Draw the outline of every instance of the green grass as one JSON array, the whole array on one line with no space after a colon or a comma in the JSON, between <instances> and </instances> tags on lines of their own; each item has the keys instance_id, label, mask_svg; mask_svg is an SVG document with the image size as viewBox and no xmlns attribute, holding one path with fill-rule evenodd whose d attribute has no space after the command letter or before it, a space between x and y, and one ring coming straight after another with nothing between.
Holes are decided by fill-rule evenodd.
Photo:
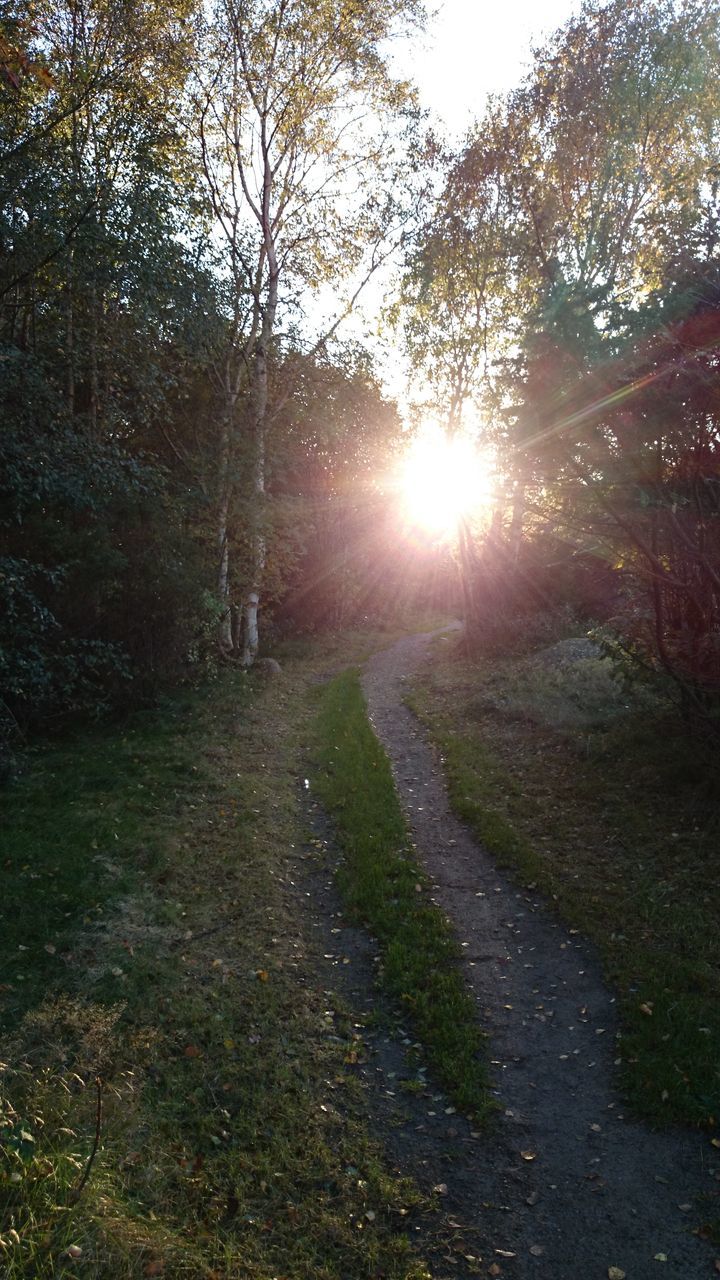
<instances>
[{"instance_id":1,"label":"green grass","mask_svg":"<svg viewBox=\"0 0 720 1280\"><path fill-rule=\"evenodd\" d=\"M430 902L426 882L413 857L386 756L369 724L357 672L348 670L319 691L320 706L316 726L317 793L333 819L344 855L338 881L347 906L355 918L364 923L380 943L382 959L381 980L386 990L408 1010L432 1071L457 1106L479 1119L489 1116L492 1104L488 1094L484 1039L478 1025L474 1002L461 976L457 943L443 914Z\"/></svg>"},{"instance_id":2,"label":"green grass","mask_svg":"<svg viewBox=\"0 0 720 1280\"><path fill-rule=\"evenodd\" d=\"M579 714L573 673L550 678L552 696L547 698L548 675L527 659L469 663L454 649L445 645L411 695L411 703L426 722L443 756L452 805L496 857L521 882L542 888L559 914L599 945L608 979L618 991L623 1031L619 1070L621 1085L635 1111L655 1123L682 1121L712 1129L720 1122L720 852L718 848L718 803L699 755L672 719L629 694L626 714L620 716L614 695L603 718L599 697L593 698L590 718ZM561 687L569 688L567 715L561 715Z\"/></svg>"},{"instance_id":3,"label":"green grass","mask_svg":"<svg viewBox=\"0 0 720 1280\"><path fill-rule=\"evenodd\" d=\"M4 1280L42 1280L68 1271L78 1277L128 1280L151 1275L231 1280L292 1276L294 1280L353 1280L382 1273L393 1280L423 1280L428 1270L407 1241L408 1225L424 1203L412 1183L389 1170L365 1129L360 1088L345 1060L340 1001L334 1026L327 1023L328 996L316 978L287 877L305 832L296 777L307 720L306 666L267 684L230 673L212 693L168 705L162 715L138 718L118 733L77 736L72 743L38 754L28 771L4 796L2 945L4 1026L0 1047L0 1266ZM83 1187L96 1133L98 1088L102 1103L99 1149Z\"/></svg>"},{"instance_id":4,"label":"green grass","mask_svg":"<svg viewBox=\"0 0 720 1280\"><path fill-rule=\"evenodd\" d=\"M90 961L95 937L105 915L137 882L138 874L148 881L162 864L164 845L160 828L174 802L186 807L205 781L197 766L197 747L187 726L193 723L193 703L179 700L168 707L162 720L144 716L121 732L87 734L67 741L64 746L30 756L24 775L0 795L3 832L3 929L0 959L0 1027L11 1028L26 1009L34 1006L44 990L68 978L68 966Z\"/></svg>"}]
</instances>

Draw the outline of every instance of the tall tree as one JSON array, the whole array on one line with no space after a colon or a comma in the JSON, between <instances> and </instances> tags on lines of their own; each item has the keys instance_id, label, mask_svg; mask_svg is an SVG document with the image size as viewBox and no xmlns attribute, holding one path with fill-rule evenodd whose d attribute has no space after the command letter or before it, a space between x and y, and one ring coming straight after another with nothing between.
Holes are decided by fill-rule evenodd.
<instances>
[{"instance_id":1,"label":"tall tree","mask_svg":"<svg viewBox=\"0 0 720 1280\"><path fill-rule=\"evenodd\" d=\"M621 456L631 465L630 432L624 437L609 397L621 395L617 359L627 360L628 383L638 398L642 382L630 370L643 364L640 350L632 355L634 334L645 339L649 297L660 325L657 292L684 254L695 262L716 253L720 159L720 9L717 3L665 0L598 3L592 0L536 54L534 65L519 89L494 105L451 168L441 202L419 254L410 262L408 296L416 308L411 321L411 348L425 367L436 356L452 401L457 370L469 372L465 392L473 385L515 491L512 543L517 551L527 504L535 505L546 530L585 527L585 542L597 534L597 508L587 495L600 490ZM424 346L423 316L442 306L443 323ZM651 416L647 431L663 435L661 419ZM483 305L473 317L473 303L479 298Z\"/></svg>"},{"instance_id":2,"label":"tall tree","mask_svg":"<svg viewBox=\"0 0 720 1280\"><path fill-rule=\"evenodd\" d=\"M207 30L202 79L197 96L202 164L225 260L230 299L230 339L218 374L224 400L216 491L219 594L224 603L223 643L250 665L258 648L258 611L266 562L267 438L271 417L290 390L276 382L273 405L273 373L290 325L303 319L314 336L307 345L318 352L351 310L362 287L400 238L409 213L404 191L412 166L411 127L417 114L409 87L393 78L387 62L386 43L402 24L420 19L418 0L322 0L219 0ZM250 561L243 584L243 635L233 623L234 585L230 558L233 513L243 495L252 533Z\"/></svg>"}]
</instances>

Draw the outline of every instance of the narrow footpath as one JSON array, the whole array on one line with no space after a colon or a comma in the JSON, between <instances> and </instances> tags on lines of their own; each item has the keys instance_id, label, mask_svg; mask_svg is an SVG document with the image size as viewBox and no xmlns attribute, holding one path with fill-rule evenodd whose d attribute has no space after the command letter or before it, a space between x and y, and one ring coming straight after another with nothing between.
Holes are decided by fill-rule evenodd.
<instances>
[{"instance_id":1,"label":"narrow footpath","mask_svg":"<svg viewBox=\"0 0 720 1280\"><path fill-rule=\"evenodd\" d=\"M703 1217L702 1197L718 1190L720 1158L705 1135L681 1131L655 1133L626 1115L613 1081L617 1023L613 996L604 985L598 960L589 945L561 924L537 894L512 884L450 811L440 760L413 714L403 704L404 686L426 657L436 632L404 639L369 660L363 680L371 721L391 760L396 784L421 861L434 884L434 897L456 927L483 1026L488 1030L500 1112L496 1130L480 1148L476 1181L464 1180L463 1197L503 1276L544 1280L602 1280L625 1273L627 1280L692 1280L717 1274L714 1248L692 1231Z\"/></svg>"}]
</instances>

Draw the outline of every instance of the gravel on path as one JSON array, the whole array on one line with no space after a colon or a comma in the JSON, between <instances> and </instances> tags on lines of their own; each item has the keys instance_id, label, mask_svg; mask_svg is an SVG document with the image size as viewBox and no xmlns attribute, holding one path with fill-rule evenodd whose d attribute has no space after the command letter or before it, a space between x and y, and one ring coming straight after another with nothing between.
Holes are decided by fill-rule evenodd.
<instances>
[{"instance_id":1,"label":"gravel on path","mask_svg":"<svg viewBox=\"0 0 720 1280\"><path fill-rule=\"evenodd\" d=\"M560 923L539 894L511 883L450 810L439 757L403 700L405 684L426 658L437 632L407 637L367 661L363 681L371 722L391 761L396 785L420 859L432 880L435 899L456 927L482 1025L488 1032L501 1119L471 1173L463 1176L462 1198L489 1246L485 1256L504 1276L540 1280L606 1280L614 1267L629 1280L693 1280L717 1274L712 1246L692 1231L703 1218L702 1196L716 1198L720 1182L720 1157L705 1135L684 1131L654 1132L627 1115L613 1082L618 1030L614 998L603 982L599 961L590 944Z\"/></svg>"}]
</instances>

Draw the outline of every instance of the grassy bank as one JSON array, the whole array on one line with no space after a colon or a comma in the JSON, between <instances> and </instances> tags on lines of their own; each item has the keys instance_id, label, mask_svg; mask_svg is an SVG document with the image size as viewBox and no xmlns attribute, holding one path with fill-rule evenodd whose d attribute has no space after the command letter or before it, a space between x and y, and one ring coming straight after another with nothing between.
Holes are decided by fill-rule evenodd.
<instances>
[{"instance_id":1,"label":"grassy bank","mask_svg":"<svg viewBox=\"0 0 720 1280\"><path fill-rule=\"evenodd\" d=\"M232 673L208 696L179 701L114 733L89 735L40 754L3 797L2 1041L0 1045L0 1270L7 1280L63 1274L116 1280L148 1276L330 1280L379 1275L418 1280L428 1272L407 1243L405 1230L420 1199L412 1185L388 1171L367 1133L342 1037L326 1017L328 997L316 980L287 870L304 835L296 770L307 719L307 669L299 663L268 685Z\"/></svg>"},{"instance_id":2,"label":"grassy bank","mask_svg":"<svg viewBox=\"0 0 720 1280\"><path fill-rule=\"evenodd\" d=\"M430 901L424 879L410 849L408 832L397 799L387 758L369 724L357 672L347 671L320 690L316 737L317 778L314 785L336 828L344 854L339 886L349 910L379 940L382 956L382 982L389 993L407 1007L433 1073L458 1107L480 1119L490 1110L483 1044L474 1004L459 970L457 943L441 912Z\"/></svg>"},{"instance_id":3,"label":"grassy bank","mask_svg":"<svg viewBox=\"0 0 720 1280\"><path fill-rule=\"evenodd\" d=\"M458 647L446 645L436 653L433 666L413 690L412 704L426 722L443 755L453 806L503 865L523 883L543 888L563 918L598 944L609 980L619 991L623 1029L619 1065L623 1089L636 1112L655 1122L684 1121L712 1129L720 1122L720 855L717 789L679 726L659 704L616 683L604 662L592 657L557 665L530 658L469 664Z\"/></svg>"}]
</instances>

